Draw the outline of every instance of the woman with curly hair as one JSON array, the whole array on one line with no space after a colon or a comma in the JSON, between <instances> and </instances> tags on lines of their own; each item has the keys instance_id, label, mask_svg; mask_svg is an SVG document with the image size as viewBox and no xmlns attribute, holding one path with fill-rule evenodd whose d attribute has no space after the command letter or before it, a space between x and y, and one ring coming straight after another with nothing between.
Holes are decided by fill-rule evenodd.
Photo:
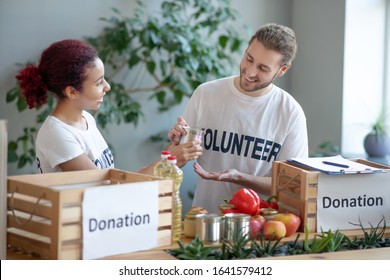
<instances>
[{"instance_id":1,"label":"woman with curly hair","mask_svg":"<svg viewBox=\"0 0 390 280\"><path fill-rule=\"evenodd\" d=\"M27 104L30 109L46 104L49 92L53 93L58 100L53 111L44 122L38 132L36 140L36 152L38 169L42 173L80 170L114 168L114 158L111 151L96 125L95 118L86 110L98 110L104 99L105 94L111 89L104 77L104 65L94 48L85 42L77 40L63 40L50 45L41 55L38 65L29 65L20 70L16 78L19 83ZM194 143L188 143L170 152L178 157L178 163L187 161L190 157L197 158L202 152L202 148ZM151 174L156 161L148 166L141 168L139 172Z\"/></svg>"}]
</instances>

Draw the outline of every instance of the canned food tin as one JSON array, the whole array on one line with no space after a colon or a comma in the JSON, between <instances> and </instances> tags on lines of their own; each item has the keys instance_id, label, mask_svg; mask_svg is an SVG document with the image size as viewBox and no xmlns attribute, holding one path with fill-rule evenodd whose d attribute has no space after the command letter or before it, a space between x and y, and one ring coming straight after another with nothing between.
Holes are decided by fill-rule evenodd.
<instances>
[{"instance_id":1,"label":"canned food tin","mask_svg":"<svg viewBox=\"0 0 390 280\"><path fill-rule=\"evenodd\" d=\"M196 217L196 232L204 243L216 243L220 242L221 233L222 219L223 216L219 214L198 214Z\"/></svg>"},{"instance_id":2,"label":"canned food tin","mask_svg":"<svg viewBox=\"0 0 390 280\"><path fill-rule=\"evenodd\" d=\"M184 226L184 235L187 237L195 237L196 233L196 216L201 214L194 212L189 212L185 215Z\"/></svg>"},{"instance_id":3,"label":"canned food tin","mask_svg":"<svg viewBox=\"0 0 390 280\"><path fill-rule=\"evenodd\" d=\"M181 144L193 141L194 140L201 142L202 142L202 138L204 133L204 130L200 128L192 128L188 126L183 126L181 127L187 131L187 134L182 136L180 139L180 144Z\"/></svg>"},{"instance_id":4,"label":"canned food tin","mask_svg":"<svg viewBox=\"0 0 390 280\"><path fill-rule=\"evenodd\" d=\"M233 240L234 235L241 236L245 236L249 234L250 228L250 215L245 214L233 213L227 213L229 214L225 214L224 219L223 238L227 240Z\"/></svg>"}]
</instances>

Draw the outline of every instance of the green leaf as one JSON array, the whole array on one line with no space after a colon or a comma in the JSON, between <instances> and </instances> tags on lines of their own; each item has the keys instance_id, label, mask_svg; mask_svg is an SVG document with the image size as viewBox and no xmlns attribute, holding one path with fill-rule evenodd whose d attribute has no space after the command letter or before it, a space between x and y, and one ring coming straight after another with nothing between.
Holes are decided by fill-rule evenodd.
<instances>
[{"instance_id":1,"label":"green leaf","mask_svg":"<svg viewBox=\"0 0 390 280\"><path fill-rule=\"evenodd\" d=\"M183 92L180 90L176 90L174 91L174 95L175 101L179 104L180 104L183 98Z\"/></svg>"},{"instance_id":2,"label":"green leaf","mask_svg":"<svg viewBox=\"0 0 390 280\"><path fill-rule=\"evenodd\" d=\"M17 108L19 112L21 112L25 110L26 108L27 110L27 105L22 97L19 97L17 100Z\"/></svg>"},{"instance_id":3,"label":"green leaf","mask_svg":"<svg viewBox=\"0 0 390 280\"><path fill-rule=\"evenodd\" d=\"M168 66L167 62L163 60L160 60L160 71L161 69L162 76L166 76L167 72Z\"/></svg>"},{"instance_id":4,"label":"green leaf","mask_svg":"<svg viewBox=\"0 0 390 280\"><path fill-rule=\"evenodd\" d=\"M228 41L228 37L225 35L221 35L219 38L219 45L224 49L226 46Z\"/></svg>"},{"instance_id":5,"label":"green leaf","mask_svg":"<svg viewBox=\"0 0 390 280\"><path fill-rule=\"evenodd\" d=\"M139 117L138 113L134 112L130 112L126 114L125 117L124 121L127 123L135 123L133 124L137 125Z\"/></svg>"},{"instance_id":6,"label":"green leaf","mask_svg":"<svg viewBox=\"0 0 390 280\"><path fill-rule=\"evenodd\" d=\"M19 169L24 167L27 164L28 160L27 156L24 155L20 156L20 157L18 161L18 165L17 166Z\"/></svg>"},{"instance_id":7,"label":"green leaf","mask_svg":"<svg viewBox=\"0 0 390 280\"><path fill-rule=\"evenodd\" d=\"M48 107L39 114L37 115L36 120L37 123L43 123L44 121L47 117L52 112L52 108Z\"/></svg>"},{"instance_id":8,"label":"green leaf","mask_svg":"<svg viewBox=\"0 0 390 280\"><path fill-rule=\"evenodd\" d=\"M17 159L19 158L16 152L17 151L12 150L8 150L8 163L13 163L19 160Z\"/></svg>"},{"instance_id":9,"label":"green leaf","mask_svg":"<svg viewBox=\"0 0 390 280\"><path fill-rule=\"evenodd\" d=\"M130 56L129 60L128 61L128 66L130 69L134 67L136 65L141 61L141 59L136 53L132 53Z\"/></svg>"},{"instance_id":10,"label":"green leaf","mask_svg":"<svg viewBox=\"0 0 390 280\"><path fill-rule=\"evenodd\" d=\"M18 145L16 141L9 141L8 146L8 151L16 151L18 147Z\"/></svg>"},{"instance_id":11,"label":"green leaf","mask_svg":"<svg viewBox=\"0 0 390 280\"><path fill-rule=\"evenodd\" d=\"M237 49L238 51L241 45L241 41L237 38L235 38L231 46L230 50L233 52L237 51Z\"/></svg>"},{"instance_id":12,"label":"green leaf","mask_svg":"<svg viewBox=\"0 0 390 280\"><path fill-rule=\"evenodd\" d=\"M6 93L6 102L9 103L14 101L20 94L19 89L18 87L15 87L11 89Z\"/></svg>"},{"instance_id":13,"label":"green leaf","mask_svg":"<svg viewBox=\"0 0 390 280\"><path fill-rule=\"evenodd\" d=\"M158 102L161 104L164 104L166 95L166 92L162 90L160 91L159 91L156 93L155 94L156 97Z\"/></svg>"},{"instance_id":14,"label":"green leaf","mask_svg":"<svg viewBox=\"0 0 390 280\"><path fill-rule=\"evenodd\" d=\"M153 61L148 61L146 65L147 67L148 72L152 74L154 74L155 69L156 65L157 64Z\"/></svg>"}]
</instances>

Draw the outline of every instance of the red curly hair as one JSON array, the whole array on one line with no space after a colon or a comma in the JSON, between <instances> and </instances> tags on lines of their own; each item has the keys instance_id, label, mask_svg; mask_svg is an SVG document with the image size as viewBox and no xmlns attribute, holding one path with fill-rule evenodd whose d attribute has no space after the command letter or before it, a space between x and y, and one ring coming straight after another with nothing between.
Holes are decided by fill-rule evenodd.
<instances>
[{"instance_id":1,"label":"red curly hair","mask_svg":"<svg viewBox=\"0 0 390 280\"><path fill-rule=\"evenodd\" d=\"M98 56L96 50L91 46L83 41L75 40L63 40L52 44L42 52L38 65L29 65L20 70L16 76L25 99L25 101L30 109L40 106L47 103L48 95L48 91L52 92L60 99L65 98L64 91L67 86L71 86L78 90L82 90L82 85L86 78L86 68L94 66L94 61Z\"/></svg>"}]
</instances>

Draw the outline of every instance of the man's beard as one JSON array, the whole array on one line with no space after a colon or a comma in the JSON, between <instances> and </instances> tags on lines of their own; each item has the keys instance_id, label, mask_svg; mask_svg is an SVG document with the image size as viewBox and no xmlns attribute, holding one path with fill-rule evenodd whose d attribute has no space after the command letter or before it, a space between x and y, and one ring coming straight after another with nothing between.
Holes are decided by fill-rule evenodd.
<instances>
[{"instance_id":1,"label":"man's beard","mask_svg":"<svg viewBox=\"0 0 390 280\"><path fill-rule=\"evenodd\" d=\"M277 75L277 72L272 78L272 79L266 82L258 84L259 83L255 83L254 82L253 87L249 88L250 87L246 87L245 82L245 77L243 73L241 73L240 78L240 85L241 89L247 92L254 92L260 90L269 86L275 79Z\"/></svg>"}]
</instances>

